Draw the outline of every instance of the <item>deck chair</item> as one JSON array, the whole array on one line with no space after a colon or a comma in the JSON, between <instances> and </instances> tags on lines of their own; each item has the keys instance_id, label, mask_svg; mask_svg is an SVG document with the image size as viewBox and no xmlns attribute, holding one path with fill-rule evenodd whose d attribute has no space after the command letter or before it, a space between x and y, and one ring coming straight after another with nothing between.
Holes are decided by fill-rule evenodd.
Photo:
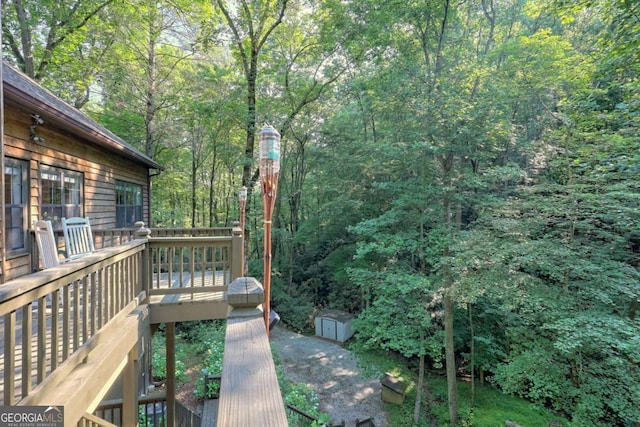
<instances>
[{"instance_id":1,"label":"deck chair","mask_svg":"<svg viewBox=\"0 0 640 427\"><path fill-rule=\"evenodd\" d=\"M64 262L60 260L57 245L52 226L50 221L43 220L34 221L33 225L38 248L43 268L45 269L57 266Z\"/></svg>"},{"instance_id":2,"label":"deck chair","mask_svg":"<svg viewBox=\"0 0 640 427\"><path fill-rule=\"evenodd\" d=\"M95 252L94 243L89 218L74 217L72 218L62 218L62 224L66 250L66 255L68 260L75 259Z\"/></svg>"}]
</instances>

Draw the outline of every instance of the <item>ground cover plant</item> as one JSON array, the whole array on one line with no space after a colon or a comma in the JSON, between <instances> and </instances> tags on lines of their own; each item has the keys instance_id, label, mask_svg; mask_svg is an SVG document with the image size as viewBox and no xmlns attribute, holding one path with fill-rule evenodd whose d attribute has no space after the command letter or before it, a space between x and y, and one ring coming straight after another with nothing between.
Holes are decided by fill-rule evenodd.
<instances>
[{"instance_id":1,"label":"ground cover plant","mask_svg":"<svg viewBox=\"0 0 640 427\"><path fill-rule=\"evenodd\" d=\"M364 350L353 342L350 346L357 356L363 371L372 374L390 373L408 385L404 402L400 405L386 403L385 408L390 416L390 425L397 427L429 427L435 424L442 427L449 426L447 402L447 383L445 377L435 372L426 376L426 385L420 418L417 424L413 422L414 408L416 394L417 376L415 363L392 353ZM508 419L524 427L548 426L550 422L557 422L568 427L568 421L545 409L519 397L508 395L488 385L480 386L476 385L472 404L471 386L469 382L459 381L458 386L460 409L460 425L470 427L502 427Z\"/></svg>"}]
</instances>

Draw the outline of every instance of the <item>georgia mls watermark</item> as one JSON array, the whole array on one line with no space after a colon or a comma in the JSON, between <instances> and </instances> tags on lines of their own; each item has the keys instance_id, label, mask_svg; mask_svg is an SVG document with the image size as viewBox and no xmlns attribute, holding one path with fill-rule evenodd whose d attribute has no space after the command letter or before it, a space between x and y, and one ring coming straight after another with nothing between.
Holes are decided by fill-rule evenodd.
<instances>
[{"instance_id":1,"label":"georgia mls watermark","mask_svg":"<svg viewBox=\"0 0 640 427\"><path fill-rule=\"evenodd\" d=\"M64 407L60 406L0 406L0 427L64 427Z\"/></svg>"}]
</instances>

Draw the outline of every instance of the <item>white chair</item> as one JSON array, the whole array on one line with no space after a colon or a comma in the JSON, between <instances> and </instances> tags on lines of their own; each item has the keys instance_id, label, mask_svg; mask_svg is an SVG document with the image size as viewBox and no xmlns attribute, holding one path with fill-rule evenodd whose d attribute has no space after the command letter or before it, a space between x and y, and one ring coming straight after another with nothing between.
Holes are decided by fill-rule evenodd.
<instances>
[{"instance_id":1,"label":"white chair","mask_svg":"<svg viewBox=\"0 0 640 427\"><path fill-rule=\"evenodd\" d=\"M62 224L65 243L66 256L69 261L95 252L94 243L89 218L74 217L72 218L62 218Z\"/></svg>"},{"instance_id":2,"label":"white chair","mask_svg":"<svg viewBox=\"0 0 640 427\"><path fill-rule=\"evenodd\" d=\"M34 221L33 225L38 248L43 268L51 268L59 265L64 261L59 258L58 249L52 226L50 221L43 220Z\"/></svg>"},{"instance_id":3,"label":"white chair","mask_svg":"<svg viewBox=\"0 0 640 427\"><path fill-rule=\"evenodd\" d=\"M33 224L37 245L43 269L51 268L58 266L67 260L61 257L57 245L56 239L54 235L52 226L50 221L42 220L36 220ZM51 295L47 295L46 299L47 301L46 305L51 308ZM38 301L34 301L34 306L38 307ZM60 305L62 302L62 295L60 295Z\"/></svg>"}]
</instances>

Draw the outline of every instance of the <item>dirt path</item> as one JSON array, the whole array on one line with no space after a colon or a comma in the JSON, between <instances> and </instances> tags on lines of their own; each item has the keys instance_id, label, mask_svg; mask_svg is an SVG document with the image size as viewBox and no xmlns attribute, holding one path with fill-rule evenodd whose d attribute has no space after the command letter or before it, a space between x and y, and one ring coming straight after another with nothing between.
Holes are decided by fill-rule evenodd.
<instances>
[{"instance_id":1,"label":"dirt path","mask_svg":"<svg viewBox=\"0 0 640 427\"><path fill-rule=\"evenodd\" d=\"M271 331L270 339L281 358L286 378L293 382L305 384L315 391L319 398L320 410L331 415L333 424L338 424L344 420L347 427L354 426L356 419L363 420L373 416L376 427L384 427L389 425L387 414L383 409L379 378L363 378L353 355L338 344L319 338L305 336L277 327Z\"/></svg>"}]
</instances>

